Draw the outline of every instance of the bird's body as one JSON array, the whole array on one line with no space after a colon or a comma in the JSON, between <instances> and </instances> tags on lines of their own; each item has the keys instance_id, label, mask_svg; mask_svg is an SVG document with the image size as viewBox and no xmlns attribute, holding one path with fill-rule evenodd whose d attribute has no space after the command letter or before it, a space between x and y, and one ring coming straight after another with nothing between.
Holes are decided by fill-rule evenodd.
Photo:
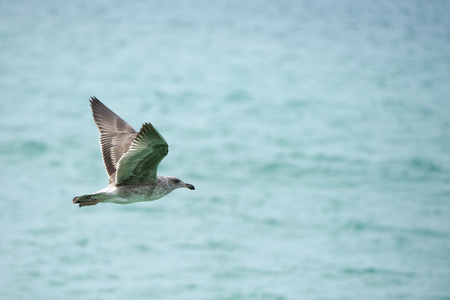
<instances>
[{"instance_id":1,"label":"bird's body","mask_svg":"<svg viewBox=\"0 0 450 300\"><path fill-rule=\"evenodd\" d=\"M81 206L94 205L101 202L106 203L128 204L130 203L155 200L163 197L175 189L184 187L193 190L195 189L193 185L186 183L175 177L157 175L157 168L160 162L168 154L168 146L165 140L150 123L145 123L138 133L129 125L114 113L96 98L92 96L91 103L94 119L100 132L100 141L104 163L109 177L109 185L96 193L75 197L72 202Z\"/></svg>"}]
</instances>

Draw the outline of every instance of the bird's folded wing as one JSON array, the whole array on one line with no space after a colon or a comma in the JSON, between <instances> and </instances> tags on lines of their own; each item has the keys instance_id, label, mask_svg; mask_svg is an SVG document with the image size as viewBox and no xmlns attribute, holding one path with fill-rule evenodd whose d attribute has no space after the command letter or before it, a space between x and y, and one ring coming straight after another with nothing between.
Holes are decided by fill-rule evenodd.
<instances>
[{"instance_id":1,"label":"bird's folded wing","mask_svg":"<svg viewBox=\"0 0 450 300\"><path fill-rule=\"evenodd\" d=\"M168 154L168 146L165 140L153 126L149 123L145 123L134 140L129 151L124 154L118 163L116 178L116 185L122 185L143 184L152 182L157 179L157 168L162 159Z\"/></svg>"},{"instance_id":2,"label":"bird's folded wing","mask_svg":"<svg viewBox=\"0 0 450 300\"><path fill-rule=\"evenodd\" d=\"M91 106L95 122L100 132L100 142L104 164L109 176L113 176L117 169L118 160L130 149L131 145L137 134L137 133L131 126L118 116L100 101L95 97L91 97Z\"/></svg>"}]
</instances>

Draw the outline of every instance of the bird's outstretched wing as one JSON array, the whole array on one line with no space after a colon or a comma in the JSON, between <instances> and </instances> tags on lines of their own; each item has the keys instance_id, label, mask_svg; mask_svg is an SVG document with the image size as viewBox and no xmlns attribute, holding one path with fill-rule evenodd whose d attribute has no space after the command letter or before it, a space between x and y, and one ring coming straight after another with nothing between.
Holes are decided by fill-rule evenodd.
<instances>
[{"instance_id":1,"label":"bird's outstretched wing","mask_svg":"<svg viewBox=\"0 0 450 300\"><path fill-rule=\"evenodd\" d=\"M95 97L91 97L90 101L94 119L97 126L100 132L100 143L104 164L111 181L114 181L114 175L118 167L118 163L121 158L130 148L137 135L137 133L131 126L118 116Z\"/></svg>"},{"instance_id":2,"label":"bird's outstretched wing","mask_svg":"<svg viewBox=\"0 0 450 300\"><path fill-rule=\"evenodd\" d=\"M164 139L154 127L149 123L145 123L134 140L129 151L124 154L118 163L116 178L116 185L122 185L143 184L152 182L157 180L157 168L162 159L168 154L168 145Z\"/></svg>"}]
</instances>

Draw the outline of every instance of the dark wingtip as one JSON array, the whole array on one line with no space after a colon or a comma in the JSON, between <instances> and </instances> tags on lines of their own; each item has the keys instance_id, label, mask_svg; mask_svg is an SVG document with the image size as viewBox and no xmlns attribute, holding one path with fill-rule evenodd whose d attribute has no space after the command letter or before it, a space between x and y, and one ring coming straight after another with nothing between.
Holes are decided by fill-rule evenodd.
<instances>
[{"instance_id":1,"label":"dark wingtip","mask_svg":"<svg viewBox=\"0 0 450 300\"><path fill-rule=\"evenodd\" d=\"M91 96L90 101L91 108L94 115L94 110L98 111L103 110L109 110L99 99L94 96Z\"/></svg>"},{"instance_id":2,"label":"dark wingtip","mask_svg":"<svg viewBox=\"0 0 450 300\"><path fill-rule=\"evenodd\" d=\"M91 96L90 101L91 105L92 105L96 102L100 102L100 100L98 100L95 96Z\"/></svg>"}]
</instances>

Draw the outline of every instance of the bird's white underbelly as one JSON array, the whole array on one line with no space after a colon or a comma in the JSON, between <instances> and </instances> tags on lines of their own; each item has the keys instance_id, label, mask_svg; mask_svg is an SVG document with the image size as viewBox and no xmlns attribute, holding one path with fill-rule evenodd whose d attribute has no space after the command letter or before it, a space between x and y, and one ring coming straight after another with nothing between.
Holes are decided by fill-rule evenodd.
<instances>
[{"instance_id":1,"label":"bird's white underbelly","mask_svg":"<svg viewBox=\"0 0 450 300\"><path fill-rule=\"evenodd\" d=\"M125 191L119 187L111 185L97 193L102 193L107 195L107 198L101 202L107 203L128 204L137 202L152 201L159 199L168 194L153 188L151 189L144 187L136 187L136 189L131 189L127 188L127 191Z\"/></svg>"},{"instance_id":2,"label":"bird's white underbelly","mask_svg":"<svg viewBox=\"0 0 450 300\"><path fill-rule=\"evenodd\" d=\"M137 202L152 201L156 200L162 197L164 195L162 195L158 197L151 196L153 197L149 197L142 195L135 195L131 197L124 198L117 195L116 195L102 202L109 203L124 204L128 204Z\"/></svg>"}]
</instances>

